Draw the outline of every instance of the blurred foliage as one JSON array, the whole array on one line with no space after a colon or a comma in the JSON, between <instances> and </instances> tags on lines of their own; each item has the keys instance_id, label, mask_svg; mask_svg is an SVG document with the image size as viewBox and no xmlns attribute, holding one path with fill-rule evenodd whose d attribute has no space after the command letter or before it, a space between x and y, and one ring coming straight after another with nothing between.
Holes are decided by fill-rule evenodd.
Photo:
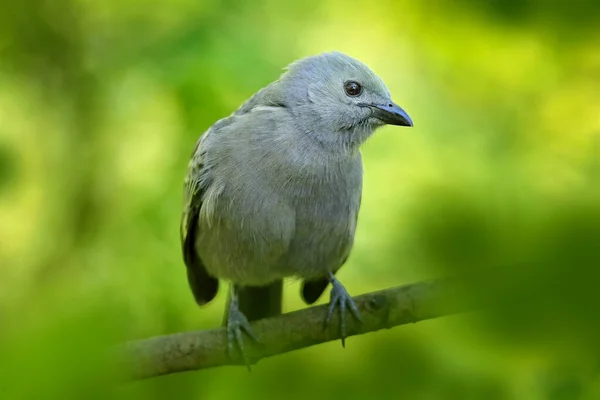
<instances>
[{"instance_id":1,"label":"blurred foliage","mask_svg":"<svg viewBox=\"0 0 600 400\"><path fill-rule=\"evenodd\" d=\"M236 398L257 395L264 399L397 397L413 399L600 399L600 321L596 291L600 284L600 3L591 0L553 1L381 1L374 3L333 0L290 3L272 0L241 1L31 0L0 3L0 397L4 399L73 398ZM470 277L463 293L488 311L434 320L350 339L345 350L336 342L261 361L251 373L235 367L164 377L115 388L104 383L113 371L103 349L125 340L219 325L225 297L224 285L215 303L198 310L188 290L179 249L178 227L183 173L196 139L211 123L231 112L256 90L278 77L284 65L298 58L335 48L365 61L386 81L396 101L408 110L416 124L414 129L383 128L364 146L365 184L355 248L339 279L355 294L452 273ZM303 308L296 282L286 285L285 309Z\"/></svg>"}]
</instances>

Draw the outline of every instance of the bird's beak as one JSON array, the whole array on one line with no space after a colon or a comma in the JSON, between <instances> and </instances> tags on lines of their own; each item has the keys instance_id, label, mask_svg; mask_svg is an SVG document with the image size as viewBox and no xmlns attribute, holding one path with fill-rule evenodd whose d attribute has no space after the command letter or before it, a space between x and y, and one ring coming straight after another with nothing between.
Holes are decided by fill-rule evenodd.
<instances>
[{"instance_id":1,"label":"bird's beak","mask_svg":"<svg viewBox=\"0 0 600 400\"><path fill-rule=\"evenodd\" d=\"M403 110L400 106L390 101L386 103L380 104L370 104L369 107L371 107L373 111L373 116L378 119L387 124L391 125L395 125L411 127L413 126L413 123L407 112Z\"/></svg>"}]
</instances>

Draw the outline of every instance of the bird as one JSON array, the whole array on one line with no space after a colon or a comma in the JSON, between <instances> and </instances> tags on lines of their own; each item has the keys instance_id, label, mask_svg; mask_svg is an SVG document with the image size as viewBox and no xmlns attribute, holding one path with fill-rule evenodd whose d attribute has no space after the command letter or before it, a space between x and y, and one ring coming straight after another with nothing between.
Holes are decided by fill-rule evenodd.
<instances>
[{"instance_id":1,"label":"bird","mask_svg":"<svg viewBox=\"0 0 600 400\"><path fill-rule=\"evenodd\" d=\"M256 92L228 116L217 121L204 132L196 142L185 173L180 230L181 247L189 286L197 305L204 306L217 296L220 281L228 281L229 291L223 322L226 328L229 355L233 358L236 347L249 367L244 344L244 334L256 341L260 340L252 330L250 322L282 313L283 279L301 279L301 297L308 306L317 301L331 284L330 300L323 326L328 326L336 308L340 313L340 334L343 346L346 335L346 312L359 321L363 321L355 303L336 275L347 260L353 246L362 195L363 165L360 148L383 125L412 127L413 123L407 112L393 101L386 85L365 63L338 51L330 51L301 58L288 64L278 78Z\"/></svg>"}]
</instances>

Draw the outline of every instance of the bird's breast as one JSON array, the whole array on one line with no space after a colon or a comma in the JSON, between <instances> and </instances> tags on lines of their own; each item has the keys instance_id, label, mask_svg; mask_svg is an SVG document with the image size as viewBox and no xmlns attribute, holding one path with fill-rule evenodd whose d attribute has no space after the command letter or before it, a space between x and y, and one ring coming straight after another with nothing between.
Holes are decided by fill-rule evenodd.
<instances>
[{"instance_id":1,"label":"bird's breast","mask_svg":"<svg viewBox=\"0 0 600 400\"><path fill-rule=\"evenodd\" d=\"M305 278L321 276L328 271L337 269L348 255L353 242L357 215L359 210L362 184L362 172L359 164L351 163L328 166L330 169L303 174L299 179L289 178L283 189L295 213L295 231L284 263L296 274Z\"/></svg>"}]
</instances>

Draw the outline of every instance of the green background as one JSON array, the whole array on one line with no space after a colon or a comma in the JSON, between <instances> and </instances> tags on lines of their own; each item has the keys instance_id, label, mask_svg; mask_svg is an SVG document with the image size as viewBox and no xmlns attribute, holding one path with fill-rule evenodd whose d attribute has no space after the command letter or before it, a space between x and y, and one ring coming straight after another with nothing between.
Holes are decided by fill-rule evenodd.
<instances>
[{"instance_id":1,"label":"green background","mask_svg":"<svg viewBox=\"0 0 600 400\"><path fill-rule=\"evenodd\" d=\"M102 0L24 0L0 5L0 399L88 398L147 399L314 398L493 399L600 399L600 194L600 5L594 0L549 1L539 0L305 1ZM115 388L102 378L113 368L102 360L105 346L131 339L218 326L224 306L225 290L207 308L197 308L187 286L179 245L179 223L183 176L194 142L210 124L230 113L253 93L279 76L284 66L297 58L336 49L364 61L386 81L395 101L410 113L415 128L384 127L364 145L364 192L354 251L338 276L352 295L450 274L470 276L464 295L478 302L491 301L489 311L437 319L348 339L346 350L337 341L261 361L250 374L241 366L166 376ZM297 281L286 284L285 310L302 308Z\"/></svg>"}]
</instances>

